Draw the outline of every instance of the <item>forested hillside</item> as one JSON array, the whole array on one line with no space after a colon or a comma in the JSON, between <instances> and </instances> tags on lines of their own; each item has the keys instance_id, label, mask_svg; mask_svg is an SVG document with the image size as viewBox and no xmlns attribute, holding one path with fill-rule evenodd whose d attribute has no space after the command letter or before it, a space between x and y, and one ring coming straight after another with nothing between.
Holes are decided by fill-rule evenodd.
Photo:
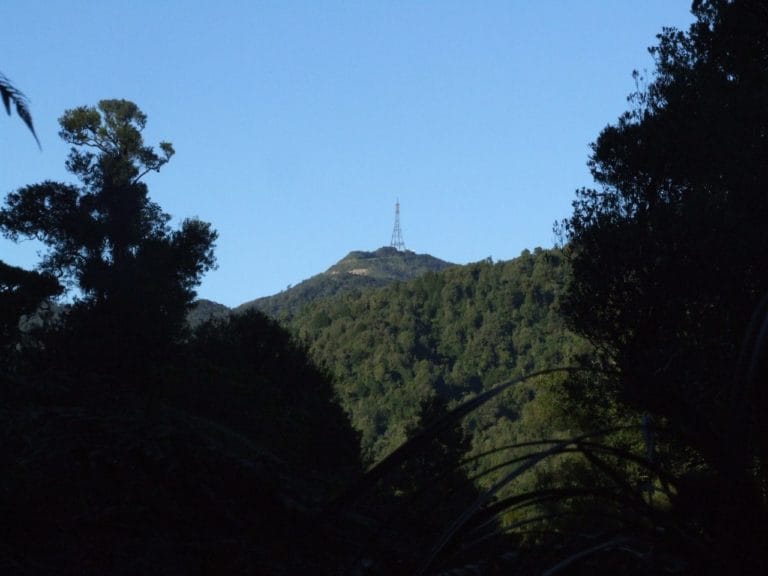
<instances>
[{"instance_id":1,"label":"forested hillside","mask_svg":"<svg viewBox=\"0 0 768 576\"><path fill-rule=\"evenodd\" d=\"M369 461L376 461L403 442L419 423L421 406L437 396L452 406L514 376L567 363L585 344L566 330L556 310L567 278L567 267L560 251L536 249L508 262L493 263L489 261L456 267L379 289L354 292L318 302L306 308L290 325L307 344L314 359L331 371L342 404L362 438L363 453ZM536 389L520 389L472 417L468 422L475 447L514 441L523 434L518 421L525 406L536 396Z\"/></svg>"},{"instance_id":2,"label":"forested hillside","mask_svg":"<svg viewBox=\"0 0 768 576\"><path fill-rule=\"evenodd\" d=\"M451 266L452 264L426 254L417 254L411 251L399 251L390 247L383 247L373 252L361 251L353 251L327 270L277 294L249 301L237 307L234 311L239 313L251 309L256 309L276 318L288 320L301 311L304 306L321 299L361 289L385 286L394 282L415 278L428 272L438 271Z\"/></svg>"}]
</instances>

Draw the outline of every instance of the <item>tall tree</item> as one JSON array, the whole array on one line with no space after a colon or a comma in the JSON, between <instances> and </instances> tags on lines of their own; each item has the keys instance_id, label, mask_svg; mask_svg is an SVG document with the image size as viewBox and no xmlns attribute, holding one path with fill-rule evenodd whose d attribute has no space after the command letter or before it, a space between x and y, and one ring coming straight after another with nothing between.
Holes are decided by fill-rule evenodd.
<instances>
[{"instance_id":1,"label":"tall tree","mask_svg":"<svg viewBox=\"0 0 768 576\"><path fill-rule=\"evenodd\" d=\"M655 77L631 97L632 108L602 132L593 146L590 167L598 188L579 190L572 216L563 223L574 274L564 308L572 327L595 342L609 364L621 372L617 388L622 397L637 407L661 416L706 459L709 470L727 482L712 493L713 502L731 492L745 500L718 508L740 510L742 527L760 506L755 481L767 483L768 436L764 354L765 344L750 326L751 319L765 320L765 305L760 301L768 291L768 237L764 231L768 215L768 54L768 6L758 0L696 0L691 8L696 19L687 32L665 28L652 52L656 61Z\"/></svg>"},{"instance_id":2,"label":"tall tree","mask_svg":"<svg viewBox=\"0 0 768 576\"><path fill-rule=\"evenodd\" d=\"M0 228L9 238L35 237L49 247L40 267L79 289L79 302L74 311L84 313L94 337L120 340L122 344L139 341L155 343L172 340L183 326L185 314L195 295L194 289L203 273L215 265L213 250L216 234L209 224L196 219L185 220L177 231L169 227L170 216L149 198L143 178L152 171L159 171L175 153L170 142L160 142L158 151L144 143L142 134L148 118L134 103L124 100L101 100L96 107L81 107L66 111L60 119L60 136L72 147L65 166L81 181L79 186L49 181L25 187L8 195L0 214Z\"/></svg>"}]
</instances>

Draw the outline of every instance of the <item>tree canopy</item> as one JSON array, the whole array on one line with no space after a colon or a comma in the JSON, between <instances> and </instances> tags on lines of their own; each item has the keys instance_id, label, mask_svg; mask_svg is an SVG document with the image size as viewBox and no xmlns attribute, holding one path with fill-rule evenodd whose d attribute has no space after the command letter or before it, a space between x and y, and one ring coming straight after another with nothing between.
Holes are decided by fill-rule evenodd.
<instances>
[{"instance_id":1,"label":"tree canopy","mask_svg":"<svg viewBox=\"0 0 768 576\"><path fill-rule=\"evenodd\" d=\"M176 231L169 226L170 216L151 200L143 178L151 171L159 171L175 153L170 142L160 142L158 151L144 143L142 133L147 121L146 115L133 103L125 100L101 100L95 108L85 106L66 111L59 121L61 138L72 145L65 167L81 181L79 185L48 181L24 187L8 195L0 214L0 228L9 238L32 237L41 241L49 248L39 268L66 281L70 287L78 288L79 307L98 308L102 323L97 331L102 334L118 334L125 339L126 334L151 331L153 326L166 337L178 332L183 325L185 314L195 295L194 289L204 273L215 265L213 249L217 234L208 224L197 219L186 219Z\"/></svg>"},{"instance_id":2,"label":"tree canopy","mask_svg":"<svg viewBox=\"0 0 768 576\"><path fill-rule=\"evenodd\" d=\"M290 324L309 344L309 349L316 361L330 369L335 377L339 399L362 436L363 454L371 461L377 461L401 444L419 424L421 407L439 397L452 406L515 375L565 363L584 343L566 330L557 314L557 302L568 272L559 251L534 250L506 263L482 262L450 268L386 287L345 293L307 305ZM516 440L521 409L536 395L530 388L515 398L505 397L503 402L489 407L486 413L473 415L469 422L475 447Z\"/></svg>"},{"instance_id":3,"label":"tree canopy","mask_svg":"<svg viewBox=\"0 0 768 576\"><path fill-rule=\"evenodd\" d=\"M589 163L597 188L579 190L572 215L562 226L573 273L563 307L571 327L588 338L603 352L602 361L621 375L612 381L622 400L659 416L706 461L709 472L721 475L728 482L705 496L715 502L734 495L743 502L724 504L718 509L740 510L740 526L748 526L756 509L755 479L766 479L768 395L760 381L765 379L764 342L754 327L764 322L768 289L768 236L764 233L768 214L768 107L768 8L763 2L751 0L697 0L692 4L695 21L687 32L665 28L652 52L657 66L649 82L638 76L640 87L630 99L632 106L616 123L606 127L593 145Z\"/></svg>"}]
</instances>

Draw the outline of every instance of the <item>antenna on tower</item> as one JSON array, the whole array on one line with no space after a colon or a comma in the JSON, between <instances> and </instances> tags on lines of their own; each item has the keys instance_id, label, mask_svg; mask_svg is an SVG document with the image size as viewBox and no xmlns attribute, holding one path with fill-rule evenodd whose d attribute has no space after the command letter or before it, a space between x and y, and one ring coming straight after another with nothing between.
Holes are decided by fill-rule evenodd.
<instances>
[{"instance_id":1,"label":"antenna on tower","mask_svg":"<svg viewBox=\"0 0 768 576\"><path fill-rule=\"evenodd\" d=\"M400 206L398 198L396 205L395 222L390 245L393 249L394 248L399 251L405 251L405 245L403 240L402 235L400 224Z\"/></svg>"}]
</instances>

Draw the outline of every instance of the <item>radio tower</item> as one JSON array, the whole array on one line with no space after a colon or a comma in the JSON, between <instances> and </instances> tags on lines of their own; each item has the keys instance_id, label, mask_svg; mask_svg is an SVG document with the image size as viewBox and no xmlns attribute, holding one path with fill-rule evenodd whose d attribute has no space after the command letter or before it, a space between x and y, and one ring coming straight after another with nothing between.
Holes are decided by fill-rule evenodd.
<instances>
[{"instance_id":1,"label":"radio tower","mask_svg":"<svg viewBox=\"0 0 768 576\"><path fill-rule=\"evenodd\" d=\"M400 224L400 209L399 198L396 205L395 222L390 245L393 249L394 248L399 251L405 251L405 245L403 240L402 235Z\"/></svg>"}]
</instances>

